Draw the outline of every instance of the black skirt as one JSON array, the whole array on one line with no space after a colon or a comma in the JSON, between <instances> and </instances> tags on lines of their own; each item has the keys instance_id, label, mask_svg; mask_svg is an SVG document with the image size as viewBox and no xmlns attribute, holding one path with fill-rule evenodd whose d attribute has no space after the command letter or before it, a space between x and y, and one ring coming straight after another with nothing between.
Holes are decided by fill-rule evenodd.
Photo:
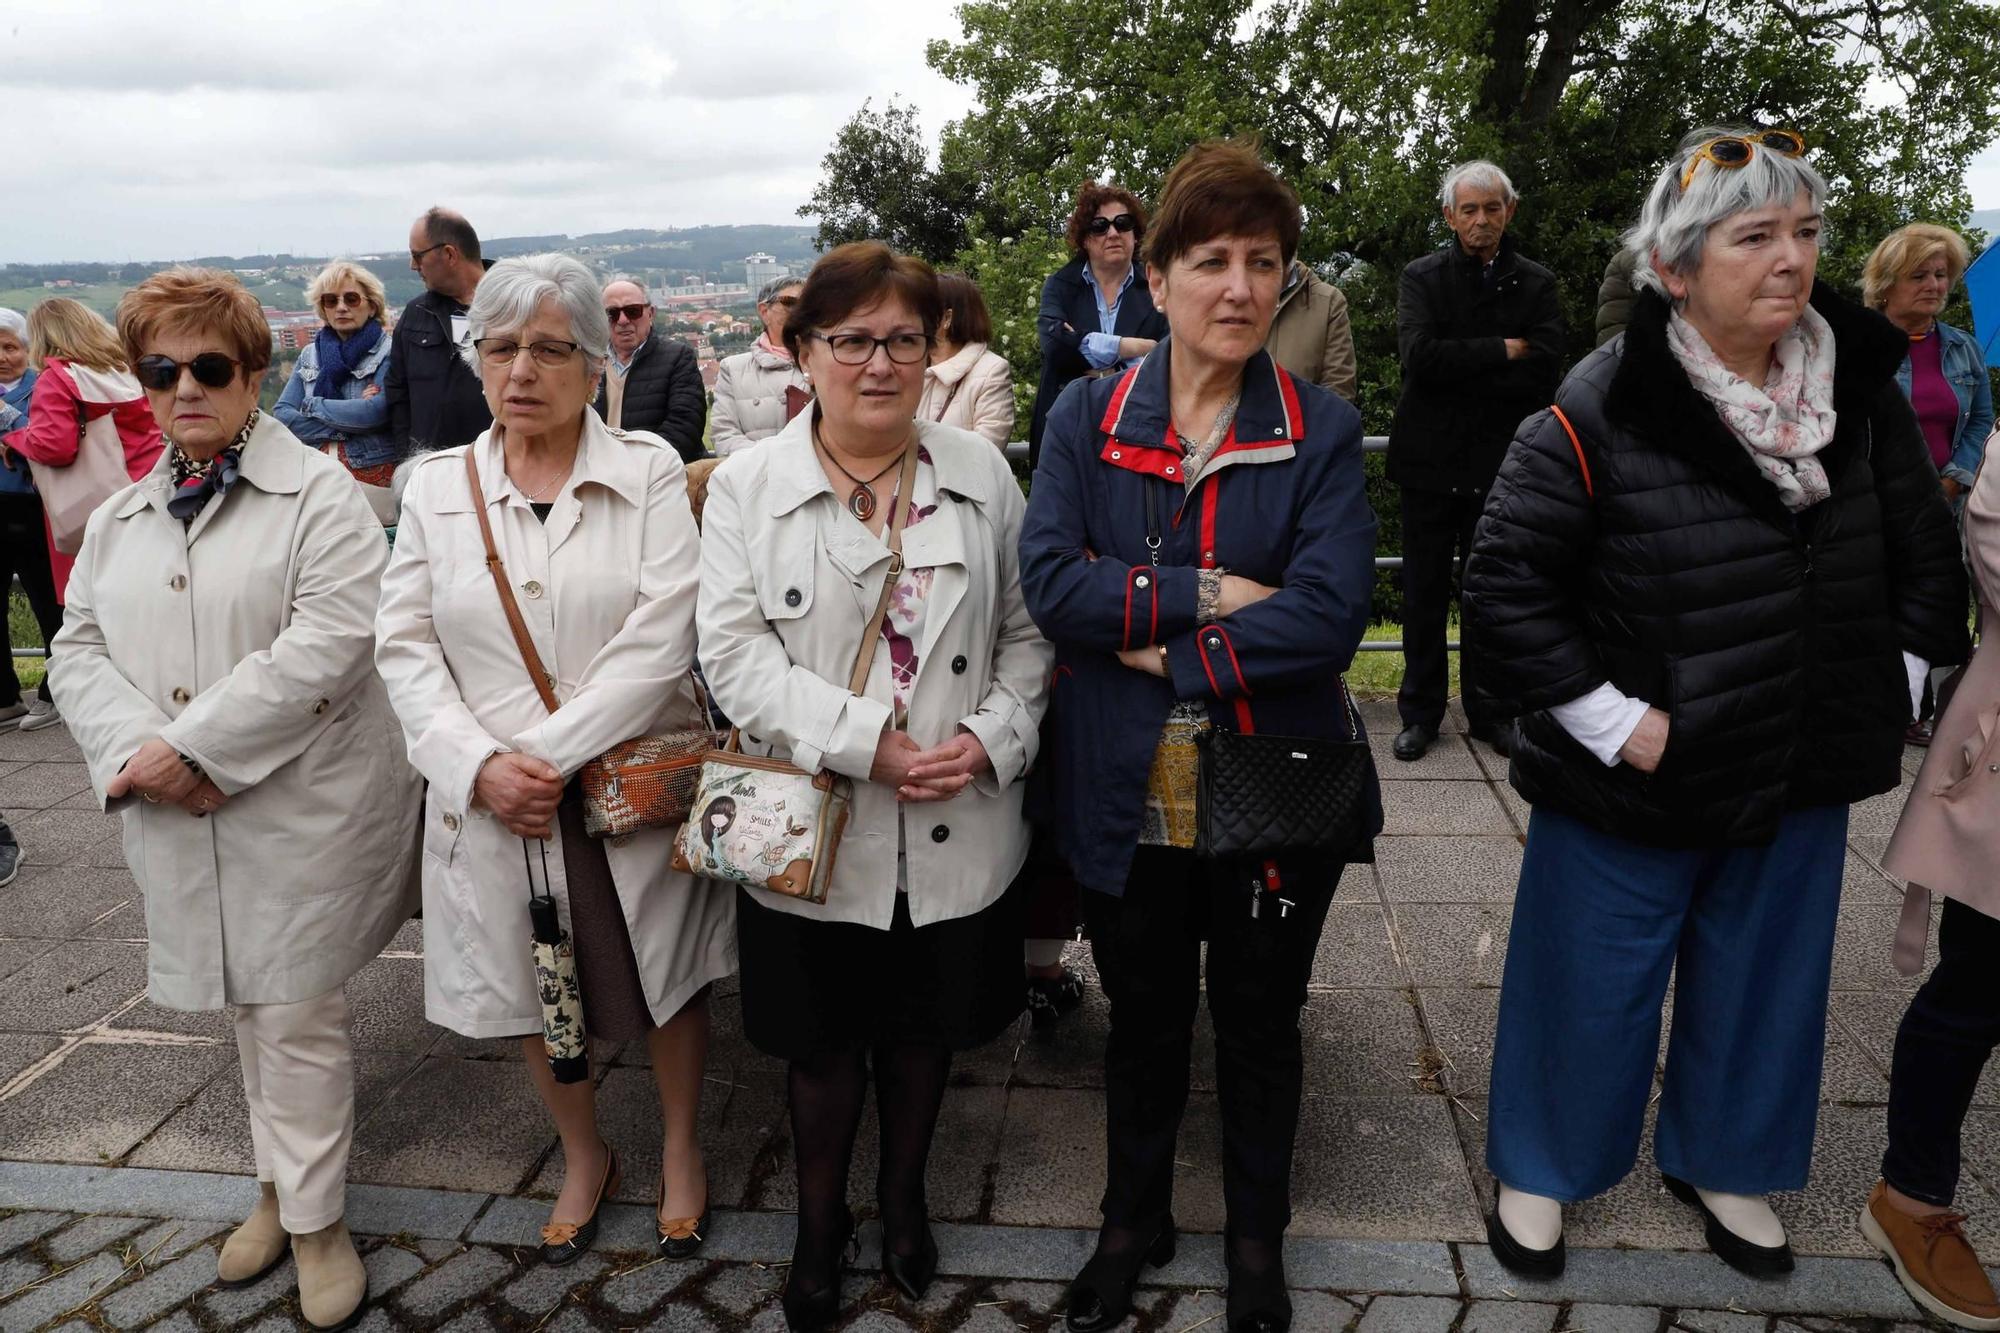
<instances>
[{"instance_id":1,"label":"black skirt","mask_svg":"<svg viewBox=\"0 0 2000 1333\"><path fill-rule=\"evenodd\" d=\"M1026 1007L1022 947L1026 893L1019 877L997 901L974 914L915 927L904 894L898 892L890 929L882 930L858 923L826 921L767 908L739 887L737 916L742 1018L746 1038L764 1054L787 1060L881 1045L920 1044L967 1051L990 1043Z\"/></svg>"}]
</instances>

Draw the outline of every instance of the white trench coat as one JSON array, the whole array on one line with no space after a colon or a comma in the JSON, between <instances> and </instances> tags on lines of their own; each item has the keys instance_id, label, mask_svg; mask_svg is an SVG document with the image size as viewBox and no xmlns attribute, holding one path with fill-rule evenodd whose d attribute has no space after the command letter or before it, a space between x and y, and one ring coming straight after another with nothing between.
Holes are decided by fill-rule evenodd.
<instances>
[{"instance_id":1,"label":"white trench coat","mask_svg":"<svg viewBox=\"0 0 2000 1333\"><path fill-rule=\"evenodd\" d=\"M531 682L493 587L463 461L466 447L440 451L419 463L409 478L377 622L377 662L405 731L411 760L429 781L422 840L427 1014L432 1021L470 1037L498 1037L538 1033L543 1022L533 974L523 842L487 811L471 809L474 779L488 756L506 750L542 758L568 778L605 749L641 734L689 724L699 546L677 451L654 434L612 431L587 410L575 465L544 525L508 477L496 428L473 443L497 548L561 707L549 714ZM653 1020L670 1019L700 987L735 970L734 901L727 890L671 871L672 828L608 840L607 857ZM569 908L560 837L547 843L550 886L567 929Z\"/></svg>"},{"instance_id":2,"label":"white trench coat","mask_svg":"<svg viewBox=\"0 0 2000 1333\"><path fill-rule=\"evenodd\" d=\"M307 447L266 414L243 450L239 480L187 525L169 515L171 449L148 475L112 496L91 517L70 583L65 621L50 662L67 723L83 751L98 799L122 814L126 856L146 900L150 997L163 1006L186 1010L302 1001L336 988L378 953L413 909L419 781L402 754L397 725L371 661L373 612L388 548L380 525L345 468ZM206 819L130 797L105 803L105 787L144 743L157 735L200 764L230 801Z\"/></svg>"}]
</instances>

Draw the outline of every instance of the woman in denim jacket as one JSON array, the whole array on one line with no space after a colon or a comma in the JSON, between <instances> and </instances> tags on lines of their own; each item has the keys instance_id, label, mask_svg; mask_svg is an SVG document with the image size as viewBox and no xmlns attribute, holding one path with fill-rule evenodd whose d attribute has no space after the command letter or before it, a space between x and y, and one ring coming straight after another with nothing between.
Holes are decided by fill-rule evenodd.
<instances>
[{"instance_id":1,"label":"woman in denim jacket","mask_svg":"<svg viewBox=\"0 0 2000 1333\"><path fill-rule=\"evenodd\" d=\"M1976 477L1995 418L1989 379L1980 346L1972 335L1937 319L1968 264L1968 248L1957 232L1942 226L1919 223L1898 229L1878 244L1864 268L1863 293L1866 304L1882 313L1910 336L1910 352L1897 373L1898 383L1917 411L1946 495L1957 511Z\"/></svg>"},{"instance_id":2,"label":"woman in denim jacket","mask_svg":"<svg viewBox=\"0 0 2000 1333\"><path fill-rule=\"evenodd\" d=\"M388 429L389 405L384 393L391 346L383 285L373 273L353 262L336 259L320 271L307 292L325 322L314 341L303 349L273 413L298 438L338 459L356 479L385 523L389 521L388 490L400 453Z\"/></svg>"}]
</instances>

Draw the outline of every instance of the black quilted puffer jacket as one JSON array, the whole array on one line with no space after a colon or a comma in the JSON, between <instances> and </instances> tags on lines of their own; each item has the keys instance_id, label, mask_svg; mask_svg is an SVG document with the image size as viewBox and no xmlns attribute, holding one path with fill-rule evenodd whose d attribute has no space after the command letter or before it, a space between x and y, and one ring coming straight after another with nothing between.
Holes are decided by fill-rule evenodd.
<instances>
[{"instance_id":1,"label":"black quilted puffer jacket","mask_svg":"<svg viewBox=\"0 0 2000 1333\"><path fill-rule=\"evenodd\" d=\"M1892 379L1908 341L1892 324L1818 284L1811 300L1836 335L1836 436L1819 455L1832 485L1831 497L1793 516L1681 369L1665 341L1669 307L1656 293L1641 294L1626 332L1575 367L1556 397L1580 437L1583 462L1552 412L1527 418L1509 449L1479 526L1463 583L1466 632L1493 715L1523 719L1510 778L1529 803L1562 811L1616 836L1655 846L1739 846L1768 842L1785 811L1856 801L1896 787L1910 704L1902 649L1938 665L1963 661L1969 649L1966 592L1954 527L1914 414ZM1607 682L1671 715L1669 742L1655 774L1603 764L1569 736L1547 711Z\"/></svg>"}]
</instances>

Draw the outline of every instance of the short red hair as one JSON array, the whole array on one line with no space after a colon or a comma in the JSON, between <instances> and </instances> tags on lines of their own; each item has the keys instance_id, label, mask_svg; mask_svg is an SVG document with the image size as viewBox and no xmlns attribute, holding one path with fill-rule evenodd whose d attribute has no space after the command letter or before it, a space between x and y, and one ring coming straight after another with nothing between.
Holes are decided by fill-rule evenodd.
<instances>
[{"instance_id":1,"label":"short red hair","mask_svg":"<svg viewBox=\"0 0 2000 1333\"><path fill-rule=\"evenodd\" d=\"M158 272L128 291L117 308L117 329L129 360L135 365L153 338L163 333L213 335L238 362L246 377L266 370L272 360L271 333L259 302L235 276L221 270L182 265Z\"/></svg>"},{"instance_id":2,"label":"short red hair","mask_svg":"<svg viewBox=\"0 0 2000 1333\"><path fill-rule=\"evenodd\" d=\"M1091 179L1081 187L1066 227L1066 239L1072 253L1083 253L1085 235L1091 221L1107 203L1119 202L1134 219L1133 240L1135 250L1144 237L1147 224L1146 210L1136 195L1122 186L1114 183L1103 184Z\"/></svg>"}]
</instances>

